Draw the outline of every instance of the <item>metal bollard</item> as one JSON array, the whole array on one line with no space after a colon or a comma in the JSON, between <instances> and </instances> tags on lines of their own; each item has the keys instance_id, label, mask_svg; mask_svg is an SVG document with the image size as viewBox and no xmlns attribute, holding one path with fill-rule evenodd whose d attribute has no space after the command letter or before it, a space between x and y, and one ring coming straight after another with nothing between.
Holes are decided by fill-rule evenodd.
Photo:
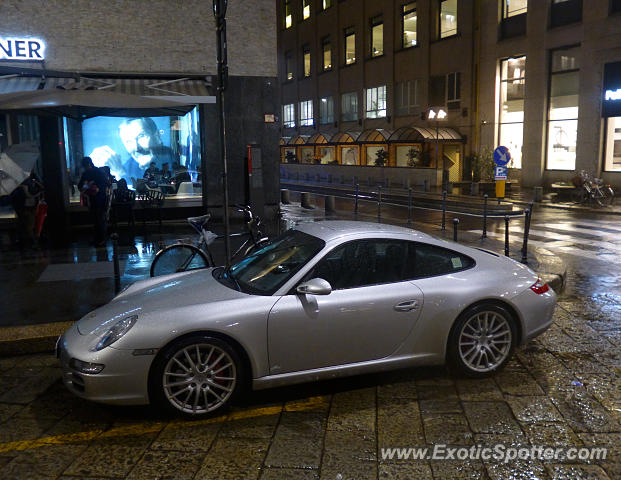
<instances>
[{"instance_id":1,"label":"metal bollard","mask_svg":"<svg viewBox=\"0 0 621 480\"><path fill-rule=\"evenodd\" d=\"M117 233L113 233L110 237L112 241L113 251L113 257L114 279L114 290L116 296L120 291L120 271L118 251L118 240L119 238Z\"/></svg>"},{"instance_id":2,"label":"metal bollard","mask_svg":"<svg viewBox=\"0 0 621 480\"><path fill-rule=\"evenodd\" d=\"M331 195L329 195L325 197L325 213L327 214L331 214L335 212L335 197Z\"/></svg>"},{"instance_id":3,"label":"metal bollard","mask_svg":"<svg viewBox=\"0 0 621 480\"><path fill-rule=\"evenodd\" d=\"M412 207L412 189L410 188L408 188L408 224L411 224L412 218L411 219Z\"/></svg>"},{"instance_id":4,"label":"metal bollard","mask_svg":"<svg viewBox=\"0 0 621 480\"><path fill-rule=\"evenodd\" d=\"M506 215L505 218L505 256L509 256L509 219L510 219L508 215Z\"/></svg>"},{"instance_id":5,"label":"metal bollard","mask_svg":"<svg viewBox=\"0 0 621 480\"><path fill-rule=\"evenodd\" d=\"M282 189L280 190L281 196L281 203L285 204L289 204L291 203L290 198L290 191L287 189Z\"/></svg>"},{"instance_id":6,"label":"metal bollard","mask_svg":"<svg viewBox=\"0 0 621 480\"><path fill-rule=\"evenodd\" d=\"M528 239L532 214L533 205L531 202L530 208L525 210L525 216L524 233L523 244L521 254L522 254L521 259L521 263L527 264L528 262L527 257Z\"/></svg>"},{"instance_id":7,"label":"metal bollard","mask_svg":"<svg viewBox=\"0 0 621 480\"><path fill-rule=\"evenodd\" d=\"M488 198L488 194L484 194L484 202L483 221L482 238L487 238L487 216Z\"/></svg>"},{"instance_id":8,"label":"metal bollard","mask_svg":"<svg viewBox=\"0 0 621 480\"><path fill-rule=\"evenodd\" d=\"M307 209L312 209L313 207L310 202L310 193L308 192L301 192L301 207Z\"/></svg>"},{"instance_id":9,"label":"metal bollard","mask_svg":"<svg viewBox=\"0 0 621 480\"><path fill-rule=\"evenodd\" d=\"M446 199L447 193L445 189L442 194L442 219L441 230L445 232L446 220Z\"/></svg>"},{"instance_id":10,"label":"metal bollard","mask_svg":"<svg viewBox=\"0 0 621 480\"><path fill-rule=\"evenodd\" d=\"M453 221L453 241L456 242L457 242L457 235L459 220L458 218L454 218Z\"/></svg>"},{"instance_id":11,"label":"metal bollard","mask_svg":"<svg viewBox=\"0 0 621 480\"><path fill-rule=\"evenodd\" d=\"M423 186L424 192L428 192L429 190L429 182L426 178L423 182Z\"/></svg>"},{"instance_id":12,"label":"metal bollard","mask_svg":"<svg viewBox=\"0 0 621 480\"><path fill-rule=\"evenodd\" d=\"M358 214L358 205L359 189L359 185L360 184L356 183L355 188L355 199L354 212L357 217Z\"/></svg>"},{"instance_id":13,"label":"metal bollard","mask_svg":"<svg viewBox=\"0 0 621 480\"><path fill-rule=\"evenodd\" d=\"M382 186L380 185L378 185L378 203L377 201L378 209L378 221L381 217L381 211L382 193Z\"/></svg>"}]
</instances>

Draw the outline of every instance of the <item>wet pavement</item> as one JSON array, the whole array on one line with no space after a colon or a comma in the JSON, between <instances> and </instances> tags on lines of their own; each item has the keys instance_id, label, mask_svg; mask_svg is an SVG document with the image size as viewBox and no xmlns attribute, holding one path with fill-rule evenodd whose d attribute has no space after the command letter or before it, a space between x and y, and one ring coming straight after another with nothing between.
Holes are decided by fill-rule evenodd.
<instances>
[{"instance_id":1,"label":"wet pavement","mask_svg":"<svg viewBox=\"0 0 621 480\"><path fill-rule=\"evenodd\" d=\"M44 479L104 478L123 479L442 479L465 478L496 479L621 479L621 271L618 267L617 218L538 210L532 221L537 227L528 259L533 268L565 273L567 283L555 313L552 328L519 350L506 369L488 380L467 380L449 376L443 368L418 368L249 393L226 415L192 422L167 417L147 407L112 407L93 404L73 396L61 383L58 363L51 354L33 354L0 358L0 465L3 479L39 478ZM82 273L82 279L40 281L41 275L68 275L48 268L55 264L110 262L111 248L97 252L80 240L66 250L21 255L13 250L3 250L0 273L1 286L18 295L22 288L32 289L20 301L21 309L32 308L33 315L44 313L60 318L78 319L80 310L111 296L113 287L110 277L83 278L101 273ZM486 448L544 446L558 448L608 447L606 460L516 459L505 462L492 458L421 460L389 458L386 449L418 447L432 449L437 446ZM167 226L162 234L152 225L146 236L121 237L121 259L125 262L123 284L145 275L158 243L192 233L182 223ZM459 241L503 251L504 223L491 218L488 240L480 240L480 218L460 215ZM451 238L452 231L439 231L439 212L416 211L414 227ZM324 217L321 207L308 212L295 205L286 209L289 222ZM57 295L76 303L63 306L51 305L52 293L42 294L42 283L56 283ZM514 221L511 235L510 254L520 256L519 219ZM404 224L403 214L387 206L382 210L383 220ZM361 220L376 217L376 205L361 206ZM24 311L3 305L2 322L10 310L18 320ZM86 291L81 301L72 297L79 288ZM446 224L452 229L452 214Z\"/></svg>"}]
</instances>

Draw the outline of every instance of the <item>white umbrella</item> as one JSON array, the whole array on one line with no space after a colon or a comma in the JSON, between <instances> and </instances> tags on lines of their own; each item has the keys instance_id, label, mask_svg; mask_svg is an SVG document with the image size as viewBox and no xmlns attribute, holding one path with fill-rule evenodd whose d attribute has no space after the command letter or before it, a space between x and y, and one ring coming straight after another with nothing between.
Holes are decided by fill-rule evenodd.
<instances>
[{"instance_id":1,"label":"white umbrella","mask_svg":"<svg viewBox=\"0 0 621 480\"><path fill-rule=\"evenodd\" d=\"M39 156L39 150L37 146L33 144L25 143L11 146L5 152L0 154L0 195L9 195L29 176Z\"/></svg>"}]
</instances>

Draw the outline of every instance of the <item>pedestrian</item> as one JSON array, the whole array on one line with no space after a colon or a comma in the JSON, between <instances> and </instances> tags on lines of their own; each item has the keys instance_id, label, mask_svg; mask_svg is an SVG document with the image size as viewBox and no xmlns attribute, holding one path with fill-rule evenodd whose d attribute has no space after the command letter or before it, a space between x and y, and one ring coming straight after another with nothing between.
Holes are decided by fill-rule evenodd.
<instances>
[{"instance_id":1,"label":"pedestrian","mask_svg":"<svg viewBox=\"0 0 621 480\"><path fill-rule=\"evenodd\" d=\"M18 238L20 248L28 248L36 246L35 225L36 209L43 196L44 186L36 175L33 170L29 177L20 184L10 195L12 206L16 214Z\"/></svg>"},{"instance_id":2,"label":"pedestrian","mask_svg":"<svg viewBox=\"0 0 621 480\"><path fill-rule=\"evenodd\" d=\"M92 219L94 227L94 237L91 243L98 247L105 246L107 225L106 216L106 203L107 197L108 179L104 171L99 168L95 167L90 157L83 157L82 162L82 166L84 170L78 183L78 187L87 203Z\"/></svg>"}]
</instances>

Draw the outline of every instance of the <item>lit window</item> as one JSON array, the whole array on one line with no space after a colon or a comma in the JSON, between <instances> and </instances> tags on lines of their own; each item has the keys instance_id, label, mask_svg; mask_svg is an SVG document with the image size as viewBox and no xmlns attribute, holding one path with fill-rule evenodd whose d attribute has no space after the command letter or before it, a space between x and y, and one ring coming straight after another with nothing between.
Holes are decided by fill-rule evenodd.
<instances>
[{"instance_id":1,"label":"lit window","mask_svg":"<svg viewBox=\"0 0 621 480\"><path fill-rule=\"evenodd\" d=\"M621 171L621 117L611 117L606 119L606 137L605 154L604 171L614 171L618 172Z\"/></svg>"},{"instance_id":2,"label":"lit window","mask_svg":"<svg viewBox=\"0 0 621 480\"><path fill-rule=\"evenodd\" d=\"M527 4L528 0L503 0L503 18L507 18L527 13Z\"/></svg>"},{"instance_id":3,"label":"lit window","mask_svg":"<svg viewBox=\"0 0 621 480\"><path fill-rule=\"evenodd\" d=\"M383 45L383 22L381 16L378 16L371 19L371 56L374 57L380 56L384 54Z\"/></svg>"},{"instance_id":4,"label":"lit window","mask_svg":"<svg viewBox=\"0 0 621 480\"><path fill-rule=\"evenodd\" d=\"M413 2L402 5L402 20L403 42L403 49L417 45L417 19L416 2Z\"/></svg>"},{"instance_id":5,"label":"lit window","mask_svg":"<svg viewBox=\"0 0 621 480\"><path fill-rule=\"evenodd\" d=\"M291 0L285 0L284 3L284 12L285 28L290 28L292 25L292 13Z\"/></svg>"},{"instance_id":6,"label":"lit window","mask_svg":"<svg viewBox=\"0 0 621 480\"><path fill-rule=\"evenodd\" d=\"M500 66L500 94L499 130L498 134L499 144L508 147L511 157L509 168L522 168L523 129L524 113L525 56L502 60Z\"/></svg>"},{"instance_id":7,"label":"lit window","mask_svg":"<svg viewBox=\"0 0 621 480\"><path fill-rule=\"evenodd\" d=\"M331 43L329 37L324 37L322 40L322 51L323 63L322 67L324 71L330 70L332 67Z\"/></svg>"},{"instance_id":8,"label":"lit window","mask_svg":"<svg viewBox=\"0 0 621 480\"><path fill-rule=\"evenodd\" d=\"M551 58L550 85L548 108L548 123L547 160L546 169L575 171L578 115L579 89L579 47L552 51Z\"/></svg>"},{"instance_id":9,"label":"lit window","mask_svg":"<svg viewBox=\"0 0 621 480\"><path fill-rule=\"evenodd\" d=\"M342 94L341 105L341 117L342 121L354 121L358 120L358 96L356 92L350 92Z\"/></svg>"},{"instance_id":10,"label":"lit window","mask_svg":"<svg viewBox=\"0 0 621 480\"><path fill-rule=\"evenodd\" d=\"M457 10L458 0L441 0L440 5L440 38L444 38L456 35L457 33Z\"/></svg>"},{"instance_id":11,"label":"lit window","mask_svg":"<svg viewBox=\"0 0 621 480\"><path fill-rule=\"evenodd\" d=\"M300 126L311 126L314 124L313 117L313 104L312 100L308 100L300 102Z\"/></svg>"},{"instance_id":12,"label":"lit window","mask_svg":"<svg viewBox=\"0 0 621 480\"><path fill-rule=\"evenodd\" d=\"M303 73L304 77L310 77L311 73L311 58L310 47L306 45L303 49L303 57L304 71Z\"/></svg>"},{"instance_id":13,"label":"lit window","mask_svg":"<svg viewBox=\"0 0 621 480\"><path fill-rule=\"evenodd\" d=\"M344 32L345 56L345 62L347 65L355 63L356 59L355 52L355 32L354 27L347 27Z\"/></svg>"},{"instance_id":14,"label":"lit window","mask_svg":"<svg viewBox=\"0 0 621 480\"><path fill-rule=\"evenodd\" d=\"M329 8L330 8L332 3L331 0L322 0L322 9L325 10Z\"/></svg>"},{"instance_id":15,"label":"lit window","mask_svg":"<svg viewBox=\"0 0 621 480\"><path fill-rule=\"evenodd\" d=\"M294 78L293 71L293 66L292 51L291 53L290 51L285 53L285 64L286 80L291 80Z\"/></svg>"},{"instance_id":16,"label":"lit window","mask_svg":"<svg viewBox=\"0 0 621 480\"><path fill-rule=\"evenodd\" d=\"M370 88L366 90L366 118L377 118L386 117L386 85L378 87Z\"/></svg>"},{"instance_id":17,"label":"lit window","mask_svg":"<svg viewBox=\"0 0 621 480\"><path fill-rule=\"evenodd\" d=\"M400 82L395 85L395 93L396 115L409 115L413 114L417 111L419 106L418 93L418 80L412 80L410 81Z\"/></svg>"},{"instance_id":18,"label":"lit window","mask_svg":"<svg viewBox=\"0 0 621 480\"><path fill-rule=\"evenodd\" d=\"M303 18L305 20L309 18L310 16L310 0L302 0L302 4Z\"/></svg>"},{"instance_id":19,"label":"lit window","mask_svg":"<svg viewBox=\"0 0 621 480\"><path fill-rule=\"evenodd\" d=\"M287 104L283 106L283 123L284 127L291 128L295 127L295 104Z\"/></svg>"},{"instance_id":20,"label":"lit window","mask_svg":"<svg viewBox=\"0 0 621 480\"><path fill-rule=\"evenodd\" d=\"M320 99L320 124L328 124L334 122L334 106L333 97L325 97Z\"/></svg>"}]
</instances>

